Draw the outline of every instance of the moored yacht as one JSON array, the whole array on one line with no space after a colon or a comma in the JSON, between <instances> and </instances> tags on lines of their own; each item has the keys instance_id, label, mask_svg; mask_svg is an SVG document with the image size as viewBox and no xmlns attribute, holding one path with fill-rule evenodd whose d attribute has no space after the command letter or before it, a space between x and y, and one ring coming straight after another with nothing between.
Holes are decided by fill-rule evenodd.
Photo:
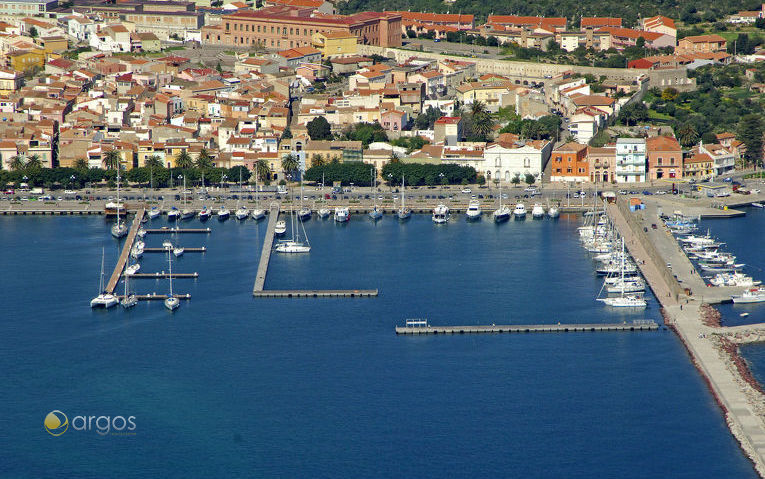
<instances>
[{"instance_id":1,"label":"moored yacht","mask_svg":"<svg viewBox=\"0 0 765 479\"><path fill-rule=\"evenodd\" d=\"M226 205L221 205L217 213L217 216L218 220L223 221L229 218L230 214L230 211L224 206Z\"/></svg>"},{"instance_id":2,"label":"moored yacht","mask_svg":"<svg viewBox=\"0 0 765 479\"><path fill-rule=\"evenodd\" d=\"M439 204L433 211L432 217L432 221L437 224L445 224L448 222L450 215L449 208L443 204Z\"/></svg>"},{"instance_id":3,"label":"moored yacht","mask_svg":"<svg viewBox=\"0 0 765 479\"><path fill-rule=\"evenodd\" d=\"M116 238L121 238L128 234L128 229L126 225L118 216L117 221L111 228L111 234Z\"/></svg>"},{"instance_id":4,"label":"moored yacht","mask_svg":"<svg viewBox=\"0 0 765 479\"><path fill-rule=\"evenodd\" d=\"M345 207L336 207L334 214L334 221L340 223L348 222L350 218L350 213L349 208Z\"/></svg>"},{"instance_id":5,"label":"moored yacht","mask_svg":"<svg viewBox=\"0 0 765 479\"><path fill-rule=\"evenodd\" d=\"M624 307L641 308L645 308L647 304L645 300L639 295L630 294L616 297L600 298L598 300L610 306L615 307Z\"/></svg>"},{"instance_id":6,"label":"moored yacht","mask_svg":"<svg viewBox=\"0 0 765 479\"><path fill-rule=\"evenodd\" d=\"M148 214L149 218L153 220L161 215L161 210L158 206L154 206L149 210Z\"/></svg>"},{"instance_id":7,"label":"moored yacht","mask_svg":"<svg viewBox=\"0 0 765 479\"><path fill-rule=\"evenodd\" d=\"M167 215L168 221L175 221L181 218L181 212L177 207L173 206L169 211L168 209Z\"/></svg>"},{"instance_id":8,"label":"moored yacht","mask_svg":"<svg viewBox=\"0 0 765 479\"><path fill-rule=\"evenodd\" d=\"M274 232L275 235L280 236L286 233L286 222L282 220L280 220L276 222Z\"/></svg>"},{"instance_id":9,"label":"moored yacht","mask_svg":"<svg viewBox=\"0 0 765 479\"><path fill-rule=\"evenodd\" d=\"M306 221L310 219L312 215L312 212L310 208L306 207L302 207L298 210L297 217L299 221Z\"/></svg>"},{"instance_id":10,"label":"moored yacht","mask_svg":"<svg viewBox=\"0 0 765 479\"><path fill-rule=\"evenodd\" d=\"M92 299L90 303L91 308L97 308L102 307L107 309L118 304L119 300L116 296L104 290L104 250L102 247L102 261L100 275L99 292L98 296Z\"/></svg>"},{"instance_id":11,"label":"moored yacht","mask_svg":"<svg viewBox=\"0 0 765 479\"><path fill-rule=\"evenodd\" d=\"M526 209L524 204L522 203L518 203L513 211L514 216L517 218L525 218L526 214Z\"/></svg>"},{"instance_id":12,"label":"moored yacht","mask_svg":"<svg viewBox=\"0 0 765 479\"><path fill-rule=\"evenodd\" d=\"M477 220L481 218L482 212L480 206L480 201L476 200L471 200L466 211L466 216L469 221L473 220Z\"/></svg>"},{"instance_id":13,"label":"moored yacht","mask_svg":"<svg viewBox=\"0 0 765 479\"><path fill-rule=\"evenodd\" d=\"M331 213L331 209L325 207L318 210L318 215L321 219L325 219L329 217Z\"/></svg>"},{"instance_id":14,"label":"moored yacht","mask_svg":"<svg viewBox=\"0 0 765 479\"><path fill-rule=\"evenodd\" d=\"M242 206L241 206L236 210L235 215L236 219L242 221L240 220L245 220L250 216L250 212L249 211L246 207Z\"/></svg>"},{"instance_id":15,"label":"moored yacht","mask_svg":"<svg viewBox=\"0 0 765 479\"><path fill-rule=\"evenodd\" d=\"M740 295L733 295L732 299L734 303L754 303L765 302L765 288L760 287L758 288L751 288Z\"/></svg>"},{"instance_id":16,"label":"moored yacht","mask_svg":"<svg viewBox=\"0 0 765 479\"><path fill-rule=\"evenodd\" d=\"M256 207L256 208L252 210L251 215L254 220L258 221L262 219L266 216L265 210Z\"/></svg>"},{"instance_id":17,"label":"moored yacht","mask_svg":"<svg viewBox=\"0 0 765 479\"><path fill-rule=\"evenodd\" d=\"M205 206L200 210L199 215L200 222L201 221L205 221L209 219L212 215L212 211L209 207Z\"/></svg>"},{"instance_id":18,"label":"moored yacht","mask_svg":"<svg viewBox=\"0 0 765 479\"><path fill-rule=\"evenodd\" d=\"M403 176L402 177L401 204L397 212L397 216L398 220L402 221L407 220L411 217L411 210L405 206L405 180Z\"/></svg>"},{"instance_id":19,"label":"moored yacht","mask_svg":"<svg viewBox=\"0 0 765 479\"><path fill-rule=\"evenodd\" d=\"M558 218L560 214L559 209L557 206L551 206L548 210L547 215L551 218Z\"/></svg>"},{"instance_id":20,"label":"moored yacht","mask_svg":"<svg viewBox=\"0 0 765 479\"><path fill-rule=\"evenodd\" d=\"M536 219L540 219L545 217L545 211L542 205L537 203L533 205L532 210L532 217Z\"/></svg>"},{"instance_id":21,"label":"moored yacht","mask_svg":"<svg viewBox=\"0 0 765 479\"><path fill-rule=\"evenodd\" d=\"M168 251L169 275L169 293L167 297L164 302L165 307L169 310L173 311L179 307L180 303L179 299L173 295L172 280L172 260L170 255Z\"/></svg>"}]
</instances>

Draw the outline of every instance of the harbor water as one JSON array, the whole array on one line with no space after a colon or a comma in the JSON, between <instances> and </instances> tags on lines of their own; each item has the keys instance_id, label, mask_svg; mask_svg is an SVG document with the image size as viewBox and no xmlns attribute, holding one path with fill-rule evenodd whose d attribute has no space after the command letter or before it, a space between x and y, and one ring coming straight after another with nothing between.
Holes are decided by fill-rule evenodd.
<instances>
[{"instance_id":1,"label":"harbor water","mask_svg":"<svg viewBox=\"0 0 765 479\"><path fill-rule=\"evenodd\" d=\"M432 324L604 323L661 318L655 298L645 311L616 311L594 301L602 283L577 238L578 215L542 220L467 223L457 214L448 225L436 226L423 214L401 224L388 215L376 224L356 214L346 226L314 219L304 224L313 250L307 255L272 255L265 289L380 289L377 298L279 299L251 297L266 222L207 221L211 235L186 234L168 238L185 246L207 246L207 253L187 253L173 262L173 272L200 272L198 280L176 279L173 291L192 295L172 314L158 301L140 303L133 309L90 310L88 303L97 293L103 247L109 276L120 250L102 217L0 217L1 277L0 365L5 392L0 397L0 476L5 477L350 477L723 477L752 478L757 476L728 430L717 405L677 337L670 332L396 336L393 327L408 318L428 318ZM65 413L71 422L77 416L134 416L135 430L128 432L74 427L56 438L46 432L42 421L52 409ZM137 293L167 293L168 280L132 280ZM166 255L145 253L140 272L167 271ZM159 246L169 235L147 235L147 247ZM200 227L196 219L182 226Z\"/></svg>"}]
</instances>

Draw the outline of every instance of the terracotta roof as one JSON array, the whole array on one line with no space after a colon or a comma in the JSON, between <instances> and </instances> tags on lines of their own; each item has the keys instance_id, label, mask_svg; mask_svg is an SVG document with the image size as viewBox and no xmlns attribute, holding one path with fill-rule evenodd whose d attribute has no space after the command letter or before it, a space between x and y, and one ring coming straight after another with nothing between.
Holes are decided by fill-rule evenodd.
<instances>
[{"instance_id":1,"label":"terracotta roof","mask_svg":"<svg viewBox=\"0 0 765 479\"><path fill-rule=\"evenodd\" d=\"M580 95L572 98L572 101L578 106L611 106L615 101L614 99L606 96L600 95Z\"/></svg>"},{"instance_id":2,"label":"terracotta roof","mask_svg":"<svg viewBox=\"0 0 765 479\"><path fill-rule=\"evenodd\" d=\"M622 27L622 19L614 17L583 17L580 22L581 27L605 27L603 26Z\"/></svg>"},{"instance_id":3,"label":"terracotta roof","mask_svg":"<svg viewBox=\"0 0 765 479\"><path fill-rule=\"evenodd\" d=\"M625 28L615 27L603 27L597 31L604 31L609 32L612 36L635 39L642 37L648 41L653 41L661 37L663 34L655 32L644 31Z\"/></svg>"},{"instance_id":4,"label":"terracotta roof","mask_svg":"<svg viewBox=\"0 0 765 479\"><path fill-rule=\"evenodd\" d=\"M563 145L562 145L554 150L556 152L579 152L587 148L587 144L581 144L577 142L569 142Z\"/></svg>"},{"instance_id":5,"label":"terracotta roof","mask_svg":"<svg viewBox=\"0 0 765 479\"><path fill-rule=\"evenodd\" d=\"M684 162L686 164L690 163L694 163L713 162L713 161L712 157L707 154L703 153L699 154L697 154L685 159Z\"/></svg>"},{"instance_id":6,"label":"terracotta roof","mask_svg":"<svg viewBox=\"0 0 765 479\"><path fill-rule=\"evenodd\" d=\"M679 142L675 138L667 136L654 136L656 137L651 137L646 140L646 147L648 151L682 151Z\"/></svg>"},{"instance_id":7,"label":"terracotta roof","mask_svg":"<svg viewBox=\"0 0 765 479\"><path fill-rule=\"evenodd\" d=\"M449 117L443 116L436 120L435 124L457 124L461 121L461 117Z\"/></svg>"},{"instance_id":8,"label":"terracotta roof","mask_svg":"<svg viewBox=\"0 0 765 479\"><path fill-rule=\"evenodd\" d=\"M567 20L565 17L546 17L526 16L504 15L489 15L487 19L487 23L494 23L503 25L507 24L512 25L524 25L537 26L546 24L562 27L566 26Z\"/></svg>"},{"instance_id":9,"label":"terracotta roof","mask_svg":"<svg viewBox=\"0 0 765 479\"><path fill-rule=\"evenodd\" d=\"M726 40L722 37L718 35L714 34L710 34L708 35L690 36L680 39L680 41L684 41L692 43L726 43Z\"/></svg>"},{"instance_id":10,"label":"terracotta roof","mask_svg":"<svg viewBox=\"0 0 765 479\"><path fill-rule=\"evenodd\" d=\"M473 23L474 19L474 15L470 14L443 14L419 12L401 11L390 11L390 13L400 14L403 20L418 21L424 23Z\"/></svg>"},{"instance_id":11,"label":"terracotta roof","mask_svg":"<svg viewBox=\"0 0 765 479\"><path fill-rule=\"evenodd\" d=\"M674 20L668 17L659 15L659 16L652 17L648 18L643 21L644 28L648 28L660 26L662 25L668 27L675 29L675 25Z\"/></svg>"}]
</instances>

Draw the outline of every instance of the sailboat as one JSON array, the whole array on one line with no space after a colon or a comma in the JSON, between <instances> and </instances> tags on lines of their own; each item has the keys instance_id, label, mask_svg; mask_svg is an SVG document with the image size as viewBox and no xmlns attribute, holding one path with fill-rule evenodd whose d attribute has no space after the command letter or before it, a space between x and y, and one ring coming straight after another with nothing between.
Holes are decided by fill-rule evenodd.
<instances>
[{"instance_id":1,"label":"sailboat","mask_svg":"<svg viewBox=\"0 0 765 479\"><path fill-rule=\"evenodd\" d=\"M502 182L500 178L499 187L499 208L493 212L494 221L498 223L506 221L510 219L511 213L511 209L507 206L502 204Z\"/></svg>"},{"instance_id":2,"label":"sailboat","mask_svg":"<svg viewBox=\"0 0 765 479\"><path fill-rule=\"evenodd\" d=\"M246 220L249 216L249 210L245 207L240 205L240 201L241 200L237 199L237 208L235 214L236 219L241 221ZM240 176L239 181L239 185L240 197L242 190L242 168L239 168L239 172Z\"/></svg>"},{"instance_id":3,"label":"sailboat","mask_svg":"<svg viewBox=\"0 0 765 479\"><path fill-rule=\"evenodd\" d=\"M173 311L179 307L180 303L179 299L173 295L172 280L172 259L168 251L169 275L169 294L164 303L165 307L171 311Z\"/></svg>"},{"instance_id":4,"label":"sailboat","mask_svg":"<svg viewBox=\"0 0 765 479\"><path fill-rule=\"evenodd\" d=\"M124 276L124 294L123 298L120 303L122 307L126 309L130 308L134 306L138 303L137 295L130 293L129 295L129 279L130 275L128 275L126 270L126 274Z\"/></svg>"},{"instance_id":5,"label":"sailboat","mask_svg":"<svg viewBox=\"0 0 765 479\"><path fill-rule=\"evenodd\" d=\"M226 205L221 205L217 213L217 217L219 221L224 221L229 218L230 214L230 211L224 206Z\"/></svg>"},{"instance_id":6,"label":"sailboat","mask_svg":"<svg viewBox=\"0 0 765 479\"><path fill-rule=\"evenodd\" d=\"M405 206L405 179L402 174L402 188L401 205L397 213L398 220L408 220L411 216L411 210Z\"/></svg>"},{"instance_id":7,"label":"sailboat","mask_svg":"<svg viewBox=\"0 0 765 479\"><path fill-rule=\"evenodd\" d=\"M302 180L301 178L300 193L300 208L297 214L298 221L306 221L310 219L312 215L311 209L303 205L303 187Z\"/></svg>"},{"instance_id":8,"label":"sailboat","mask_svg":"<svg viewBox=\"0 0 765 479\"><path fill-rule=\"evenodd\" d=\"M290 216L291 222L292 238L289 240L283 240L279 241L275 249L279 253L309 253L311 248L303 223L298 221L294 207ZM299 228L302 228L305 239L305 244L300 239L300 233Z\"/></svg>"},{"instance_id":9,"label":"sailboat","mask_svg":"<svg viewBox=\"0 0 765 479\"><path fill-rule=\"evenodd\" d=\"M183 197L183 203L184 207L181 213L181 219L193 219L196 215L196 211L193 209L187 207L187 198L186 181L186 177L184 174L183 179L183 189L182 193Z\"/></svg>"},{"instance_id":10,"label":"sailboat","mask_svg":"<svg viewBox=\"0 0 765 479\"><path fill-rule=\"evenodd\" d=\"M326 207L323 207L319 209L317 213L321 219L325 219L329 217L331 213L330 209Z\"/></svg>"},{"instance_id":11,"label":"sailboat","mask_svg":"<svg viewBox=\"0 0 765 479\"><path fill-rule=\"evenodd\" d=\"M152 206L148 213L149 218L152 220L160 216L161 212L160 208L156 206Z\"/></svg>"},{"instance_id":12,"label":"sailboat","mask_svg":"<svg viewBox=\"0 0 765 479\"><path fill-rule=\"evenodd\" d=\"M624 265L625 259L624 240L622 237L621 273L620 291L620 296L616 297L598 298L597 300L613 307L621 307L646 308L646 301L640 296L636 294L626 294L626 285L624 275L625 270Z\"/></svg>"},{"instance_id":13,"label":"sailboat","mask_svg":"<svg viewBox=\"0 0 765 479\"><path fill-rule=\"evenodd\" d=\"M121 218L121 211L123 210L123 206L120 202L120 165L118 161L117 168L117 197L116 202L117 208L116 223L111 228L111 233L113 237L118 238L124 237L128 233L128 229L126 225Z\"/></svg>"},{"instance_id":14,"label":"sailboat","mask_svg":"<svg viewBox=\"0 0 765 479\"><path fill-rule=\"evenodd\" d=\"M199 217L200 221L206 221L210 218L212 214L212 210L207 206L203 206L199 213Z\"/></svg>"},{"instance_id":15,"label":"sailboat","mask_svg":"<svg viewBox=\"0 0 765 479\"><path fill-rule=\"evenodd\" d=\"M99 288L99 295L91 300L90 305L93 308L100 307L109 308L119 303L118 298L112 294L105 291L104 288L104 250L102 247L102 258Z\"/></svg>"},{"instance_id":16,"label":"sailboat","mask_svg":"<svg viewBox=\"0 0 765 479\"><path fill-rule=\"evenodd\" d=\"M372 186L374 205L372 210L368 214L371 219L376 222L377 220L381 219L383 215L382 211L378 209L376 201L377 201L376 186L376 177L374 173L374 168L370 169L370 174L372 178Z\"/></svg>"},{"instance_id":17,"label":"sailboat","mask_svg":"<svg viewBox=\"0 0 765 479\"><path fill-rule=\"evenodd\" d=\"M259 198L258 177L257 170L256 168L255 181L255 208L252 210L251 215L254 220L258 221L266 217L266 213L264 209L260 208L259 203Z\"/></svg>"}]
</instances>

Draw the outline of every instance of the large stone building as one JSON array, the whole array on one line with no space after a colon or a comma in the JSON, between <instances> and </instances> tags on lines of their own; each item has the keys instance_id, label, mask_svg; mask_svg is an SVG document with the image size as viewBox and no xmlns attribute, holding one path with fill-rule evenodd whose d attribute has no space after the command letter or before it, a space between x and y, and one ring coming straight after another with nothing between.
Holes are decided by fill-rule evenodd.
<instances>
[{"instance_id":1,"label":"large stone building","mask_svg":"<svg viewBox=\"0 0 765 479\"><path fill-rule=\"evenodd\" d=\"M206 44L243 46L260 45L270 49L285 49L312 45L313 35L318 32L343 32L355 35L359 44L386 47L401 46L401 15L391 13L363 12L348 16L316 14L312 8L297 8L274 6L255 11L245 10L223 16L220 25L202 28L202 42Z\"/></svg>"},{"instance_id":2,"label":"large stone building","mask_svg":"<svg viewBox=\"0 0 765 479\"><path fill-rule=\"evenodd\" d=\"M59 5L57 0L5 0L0 3L0 15L20 15L27 16L44 15Z\"/></svg>"},{"instance_id":3,"label":"large stone building","mask_svg":"<svg viewBox=\"0 0 765 479\"><path fill-rule=\"evenodd\" d=\"M106 0L81 0L73 8L74 12L85 14L99 13L108 19L134 23L136 33L154 33L160 40L165 40L172 36L179 38L185 38L189 32L198 31L203 26L204 14L195 10L194 2L168 0L164 1L151 0L145 1L130 0L113 3Z\"/></svg>"}]
</instances>

